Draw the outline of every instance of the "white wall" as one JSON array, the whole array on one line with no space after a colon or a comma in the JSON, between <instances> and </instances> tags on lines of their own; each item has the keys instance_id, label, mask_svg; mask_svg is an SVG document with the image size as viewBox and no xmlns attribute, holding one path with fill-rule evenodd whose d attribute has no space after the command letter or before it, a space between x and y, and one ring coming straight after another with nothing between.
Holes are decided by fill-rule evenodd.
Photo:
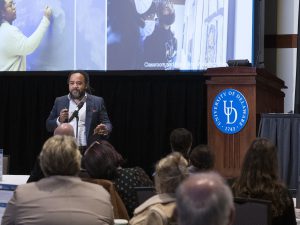
<instances>
[{"instance_id":1,"label":"white wall","mask_svg":"<svg viewBox=\"0 0 300 225\"><path fill-rule=\"evenodd\" d=\"M278 48L276 51L276 73L278 77L285 81L285 85L289 88L284 91L286 95L285 97L284 111L288 112L294 109L295 80L296 73L296 69L297 49L295 48ZM297 34L298 30L298 14L299 0L278 0L277 11L277 35L288 34Z\"/></svg>"}]
</instances>

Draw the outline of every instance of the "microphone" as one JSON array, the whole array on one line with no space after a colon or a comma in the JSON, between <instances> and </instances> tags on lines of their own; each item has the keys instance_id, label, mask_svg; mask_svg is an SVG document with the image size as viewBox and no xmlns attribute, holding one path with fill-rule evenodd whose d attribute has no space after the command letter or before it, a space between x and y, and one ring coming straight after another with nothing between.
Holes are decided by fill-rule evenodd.
<instances>
[{"instance_id":1,"label":"microphone","mask_svg":"<svg viewBox=\"0 0 300 225\"><path fill-rule=\"evenodd\" d=\"M78 114L80 109L81 109L85 102L83 101L81 102L79 102L77 106L77 110L74 111L68 121L69 122L71 122L75 117L78 118Z\"/></svg>"}]
</instances>

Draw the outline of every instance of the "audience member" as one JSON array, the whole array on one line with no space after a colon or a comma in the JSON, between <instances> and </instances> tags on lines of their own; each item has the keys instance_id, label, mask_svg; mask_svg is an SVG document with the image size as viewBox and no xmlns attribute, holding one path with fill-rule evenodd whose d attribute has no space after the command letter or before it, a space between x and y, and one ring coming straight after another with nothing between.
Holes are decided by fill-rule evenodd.
<instances>
[{"instance_id":1,"label":"audience member","mask_svg":"<svg viewBox=\"0 0 300 225\"><path fill-rule=\"evenodd\" d=\"M272 225L295 225L296 223L294 207L292 199L287 188L278 178L278 166L277 151L275 146L272 142L265 138L256 138L251 144L245 156L241 171L240 177L237 178L233 185L233 192L235 197L254 198L272 201L272 205L271 209L272 213Z\"/></svg>"},{"instance_id":2,"label":"audience member","mask_svg":"<svg viewBox=\"0 0 300 225\"><path fill-rule=\"evenodd\" d=\"M41 169L39 161L39 158L37 158L37 159L32 170L30 175L27 181L27 183L38 181L41 179L45 177ZM74 137L74 130L72 126L68 123L61 123L54 131L54 135L64 135Z\"/></svg>"},{"instance_id":3,"label":"audience member","mask_svg":"<svg viewBox=\"0 0 300 225\"><path fill-rule=\"evenodd\" d=\"M74 129L71 124L67 123L63 123L61 124L55 129L53 134L56 135L64 135L68 136L75 137L74 133Z\"/></svg>"},{"instance_id":4,"label":"audience member","mask_svg":"<svg viewBox=\"0 0 300 225\"><path fill-rule=\"evenodd\" d=\"M177 128L173 130L170 135L170 144L172 151L180 152L186 159L188 159L188 155L190 150L192 146L193 139L192 134L191 132L184 128Z\"/></svg>"},{"instance_id":5,"label":"audience member","mask_svg":"<svg viewBox=\"0 0 300 225\"><path fill-rule=\"evenodd\" d=\"M176 193L177 212L179 225L228 225L233 224L234 212L234 208L233 197L230 189L221 176L214 172L205 172L192 175L183 182L179 187Z\"/></svg>"},{"instance_id":6,"label":"audience member","mask_svg":"<svg viewBox=\"0 0 300 225\"><path fill-rule=\"evenodd\" d=\"M188 176L188 172L187 167L188 164L184 157L178 152L174 152L159 161L156 166L155 175L155 187L158 194L153 196L140 205L134 212L134 217L130 221L130 225L164 225L176 223L176 217L174 213L176 203L175 193L176 189L183 180Z\"/></svg>"},{"instance_id":7,"label":"audience member","mask_svg":"<svg viewBox=\"0 0 300 225\"><path fill-rule=\"evenodd\" d=\"M108 141L102 140L104 141L95 142L89 147L83 157L83 162L86 169L91 178L101 179L105 179L113 181L119 194L123 201L125 205L128 212L129 216L132 216L134 210L138 205L138 201L136 192L134 188L144 186L153 186L153 183L149 177L142 168L138 167L128 168L123 168L124 160L122 156L115 149Z\"/></svg>"},{"instance_id":8,"label":"audience member","mask_svg":"<svg viewBox=\"0 0 300 225\"><path fill-rule=\"evenodd\" d=\"M214 154L209 147L210 146L199 144L201 145L199 145L192 149L189 155L189 164L190 164L189 168L189 172L192 173L200 172L205 171L213 170L214 166Z\"/></svg>"},{"instance_id":9,"label":"audience member","mask_svg":"<svg viewBox=\"0 0 300 225\"><path fill-rule=\"evenodd\" d=\"M81 156L74 137L62 136L57 135L47 140L43 146L40 156L40 165L45 175L45 178L35 182L18 186L13 197L9 202L3 216L2 225L11 224L48 224L63 225L67 224L78 225L86 224L93 225L113 224L113 209L110 200L110 196L104 188L98 185L81 181L77 176L80 170Z\"/></svg>"}]
</instances>

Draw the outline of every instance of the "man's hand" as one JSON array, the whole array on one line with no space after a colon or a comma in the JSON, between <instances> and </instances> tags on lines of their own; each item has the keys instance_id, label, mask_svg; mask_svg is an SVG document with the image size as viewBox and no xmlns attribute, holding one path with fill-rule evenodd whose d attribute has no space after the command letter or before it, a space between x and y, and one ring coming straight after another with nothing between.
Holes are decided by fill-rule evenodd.
<instances>
[{"instance_id":1,"label":"man's hand","mask_svg":"<svg viewBox=\"0 0 300 225\"><path fill-rule=\"evenodd\" d=\"M63 109L60 111L59 120L60 123L64 123L68 118L68 109L64 108L66 109Z\"/></svg>"},{"instance_id":2,"label":"man's hand","mask_svg":"<svg viewBox=\"0 0 300 225\"><path fill-rule=\"evenodd\" d=\"M44 16L48 18L50 22L50 20L52 15L52 9L48 6L46 6L44 10Z\"/></svg>"},{"instance_id":3,"label":"man's hand","mask_svg":"<svg viewBox=\"0 0 300 225\"><path fill-rule=\"evenodd\" d=\"M97 126L94 130L94 134L97 134L105 136L108 135L109 132L106 125L101 123L102 124L97 125Z\"/></svg>"}]
</instances>

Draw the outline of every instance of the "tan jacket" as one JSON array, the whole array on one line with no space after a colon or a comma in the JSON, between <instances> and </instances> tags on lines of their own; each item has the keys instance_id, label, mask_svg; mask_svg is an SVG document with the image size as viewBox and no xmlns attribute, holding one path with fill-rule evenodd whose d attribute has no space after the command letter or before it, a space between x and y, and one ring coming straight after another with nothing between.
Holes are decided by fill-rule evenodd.
<instances>
[{"instance_id":1,"label":"tan jacket","mask_svg":"<svg viewBox=\"0 0 300 225\"><path fill-rule=\"evenodd\" d=\"M175 200L176 202L175 195L173 194L159 194L152 197L145 202L137 208L135 209L133 218L129 221L129 225L173 225L177 224L176 219L174 216L174 210L176 205Z\"/></svg>"},{"instance_id":2,"label":"tan jacket","mask_svg":"<svg viewBox=\"0 0 300 225\"><path fill-rule=\"evenodd\" d=\"M102 225L114 225L113 208L110 201L110 195L104 188L99 185L81 181L79 177L63 176L51 176L42 179L39 181L21 185L18 186L12 198L9 202L2 218L2 225L18 225L22 224L33 225Z\"/></svg>"}]
</instances>

